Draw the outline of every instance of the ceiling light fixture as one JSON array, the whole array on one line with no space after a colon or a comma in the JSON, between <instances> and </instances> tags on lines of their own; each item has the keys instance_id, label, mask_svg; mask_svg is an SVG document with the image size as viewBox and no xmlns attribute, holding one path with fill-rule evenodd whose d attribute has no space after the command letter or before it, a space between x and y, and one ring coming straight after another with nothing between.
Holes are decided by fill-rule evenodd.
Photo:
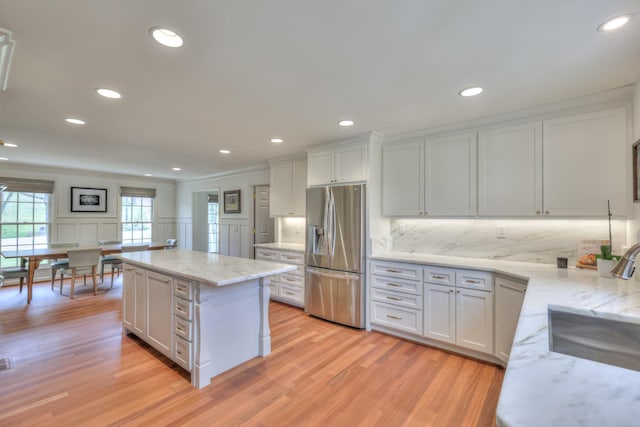
<instances>
[{"instance_id":1,"label":"ceiling light fixture","mask_svg":"<svg viewBox=\"0 0 640 427\"><path fill-rule=\"evenodd\" d=\"M9 143L1 139L0 140L0 146L2 146L10 148L14 148L18 147L18 145L13 143Z\"/></svg>"},{"instance_id":2,"label":"ceiling light fixture","mask_svg":"<svg viewBox=\"0 0 640 427\"><path fill-rule=\"evenodd\" d=\"M9 159L5 157L0 157L0 161L8 161Z\"/></svg>"},{"instance_id":3,"label":"ceiling light fixture","mask_svg":"<svg viewBox=\"0 0 640 427\"><path fill-rule=\"evenodd\" d=\"M459 92L459 95L465 97L469 97L478 95L483 92L484 89L480 87L471 87L464 89Z\"/></svg>"},{"instance_id":4,"label":"ceiling light fixture","mask_svg":"<svg viewBox=\"0 0 640 427\"><path fill-rule=\"evenodd\" d=\"M172 170L175 171L181 171L182 169L178 167L173 167Z\"/></svg>"},{"instance_id":5,"label":"ceiling light fixture","mask_svg":"<svg viewBox=\"0 0 640 427\"><path fill-rule=\"evenodd\" d=\"M179 47L183 45L183 38L179 34L174 31L164 28L156 27L152 27L149 31L152 37L159 43L165 46L174 48Z\"/></svg>"},{"instance_id":6,"label":"ceiling light fixture","mask_svg":"<svg viewBox=\"0 0 640 427\"><path fill-rule=\"evenodd\" d=\"M114 99L119 99L123 96L120 93L114 90L105 88L100 88L95 91L100 95L107 98Z\"/></svg>"},{"instance_id":7,"label":"ceiling light fixture","mask_svg":"<svg viewBox=\"0 0 640 427\"><path fill-rule=\"evenodd\" d=\"M80 119L74 118L66 118L65 121L71 124L78 125L85 125L86 123L85 121Z\"/></svg>"},{"instance_id":8,"label":"ceiling light fixture","mask_svg":"<svg viewBox=\"0 0 640 427\"><path fill-rule=\"evenodd\" d=\"M354 125L354 121L350 120L342 120L338 122L338 125L344 127L348 127Z\"/></svg>"},{"instance_id":9,"label":"ceiling light fixture","mask_svg":"<svg viewBox=\"0 0 640 427\"><path fill-rule=\"evenodd\" d=\"M606 32L615 30L627 24L632 17L629 15L622 15L610 19L604 22L597 27L597 31L602 32Z\"/></svg>"},{"instance_id":10,"label":"ceiling light fixture","mask_svg":"<svg viewBox=\"0 0 640 427\"><path fill-rule=\"evenodd\" d=\"M271 137L270 142L275 143L282 143L283 141L283 139L279 138L272 138Z\"/></svg>"},{"instance_id":11,"label":"ceiling light fixture","mask_svg":"<svg viewBox=\"0 0 640 427\"><path fill-rule=\"evenodd\" d=\"M152 177L153 175L149 173L144 173L144 176L148 177Z\"/></svg>"},{"instance_id":12,"label":"ceiling light fixture","mask_svg":"<svg viewBox=\"0 0 640 427\"><path fill-rule=\"evenodd\" d=\"M219 150L220 153L225 154L230 154L231 152L231 151L226 149L223 149Z\"/></svg>"}]
</instances>

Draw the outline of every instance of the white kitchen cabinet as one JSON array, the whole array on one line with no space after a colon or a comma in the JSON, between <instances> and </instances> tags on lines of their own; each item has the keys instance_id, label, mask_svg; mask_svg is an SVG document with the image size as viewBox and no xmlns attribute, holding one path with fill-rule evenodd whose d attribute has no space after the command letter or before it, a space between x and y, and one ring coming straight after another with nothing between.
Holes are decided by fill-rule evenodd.
<instances>
[{"instance_id":1,"label":"white kitchen cabinet","mask_svg":"<svg viewBox=\"0 0 640 427\"><path fill-rule=\"evenodd\" d=\"M367 180L367 145L363 143L358 143L337 147L331 150L315 151L310 151L308 155L308 175L307 183L309 186L342 183L358 182Z\"/></svg>"},{"instance_id":2,"label":"white kitchen cabinet","mask_svg":"<svg viewBox=\"0 0 640 427\"><path fill-rule=\"evenodd\" d=\"M270 278L270 287L271 299L300 307L304 307L305 290L304 263L304 253L300 251L284 250L258 247L256 250L256 259L266 260L283 263L293 264L299 267L295 270L287 273L278 274Z\"/></svg>"},{"instance_id":3,"label":"white kitchen cabinet","mask_svg":"<svg viewBox=\"0 0 640 427\"><path fill-rule=\"evenodd\" d=\"M543 151L542 132L542 121L535 122L497 128L479 132L478 151L478 214L482 216L534 216L542 214L542 155Z\"/></svg>"},{"instance_id":4,"label":"white kitchen cabinet","mask_svg":"<svg viewBox=\"0 0 640 427\"><path fill-rule=\"evenodd\" d=\"M485 353L493 353L493 295L491 292L468 289L456 287L456 344L470 349Z\"/></svg>"},{"instance_id":5,"label":"white kitchen cabinet","mask_svg":"<svg viewBox=\"0 0 640 427\"><path fill-rule=\"evenodd\" d=\"M171 358L173 347L173 333L172 322L173 316L170 315L173 308L173 300L172 295L173 281L171 277L156 272L146 271L147 298L147 328L146 341L159 351Z\"/></svg>"},{"instance_id":6,"label":"white kitchen cabinet","mask_svg":"<svg viewBox=\"0 0 640 427\"><path fill-rule=\"evenodd\" d=\"M146 334L146 284L144 276L144 271L130 266L125 266L123 273L123 326L130 329L138 334Z\"/></svg>"},{"instance_id":7,"label":"white kitchen cabinet","mask_svg":"<svg viewBox=\"0 0 640 427\"><path fill-rule=\"evenodd\" d=\"M495 282L495 356L504 362L508 361L517 325L527 286L525 282L515 280L497 276Z\"/></svg>"},{"instance_id":8,"label":"white kitchen cabinet","mask_svg":"<svg viewBox=\"0 0 640 427\"><path fill-rule=\"evenodd\" d=\"M476 178L477 150L475 133L458 134L442 136L385 145L383 149L383 216L471 216L476 214L477 207L476 194Z\"/></svg>"},{"instance_id":9,"label":"white kitchen cabinet","mask_svg":"<svg viewBox=\"0 0 640 427\"><path fill-rule=\"evenodd\" d=\"M296 160L276 162L271 163L270 168L270 216L292 216L305 217L307 170L307 162L304 160Z\"/></svg>"},{"instance_id":10,"label":"white kitchen cabinet","mask_svg":"<svg viewBox=\"0 0 640 427\"><path fill-rule=\"evenodd\" d=\"M543 174L544 214L550 216L586 216L607 217L607 200L611 200L611 206L614 214L625 216L627 211L627 141L626 110L622 108L608 110L547 120L543 124Z\"/></svg>"},{"instance_id":11,"label":"white kitchen cabinet","mask_svg":"<svg viewBox=\"0 0 640 427\"><path fill-rule=\"evenodd\" d=\"M455 327L456 317L456 308L455 287L426 283L424 285L424 327L423 332L426 337L450 343L455 345L456 339Z\"/></svg>"}]
</instances>

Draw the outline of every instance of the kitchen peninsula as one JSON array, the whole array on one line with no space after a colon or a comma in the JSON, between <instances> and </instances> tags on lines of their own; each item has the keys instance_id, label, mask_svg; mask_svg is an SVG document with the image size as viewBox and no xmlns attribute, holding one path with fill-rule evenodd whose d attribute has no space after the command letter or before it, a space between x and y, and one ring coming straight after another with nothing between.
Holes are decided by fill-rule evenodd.
<instances>
[{"instance_id":1,"label":"kitchen peninsula","mask_svg":"<svg viewBox=\"0 0 640 427\"><path fill-rule=\"evenodd\" d=\"M210 384L212 377L257 356L267 356L271 350L271 341L268 314L269 293L268 276L293 270L296 266L194 251L175 249L171 250L124 253L117 256L124 261L123 298L123 333L133 333L191 373L191 382L194 387L202 388Z\"/></svg>"}]
</instances>

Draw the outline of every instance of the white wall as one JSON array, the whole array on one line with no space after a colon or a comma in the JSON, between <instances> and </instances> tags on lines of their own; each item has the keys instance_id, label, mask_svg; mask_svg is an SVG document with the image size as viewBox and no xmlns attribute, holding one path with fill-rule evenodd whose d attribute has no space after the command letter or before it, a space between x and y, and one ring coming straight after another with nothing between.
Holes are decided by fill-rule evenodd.
<instances>
[{"instance_id":1,"label":"white wall","mask_svg":"<svg viewBox=\"0 0 640 427\"><path fill-rule=\"evenodd\" d=\"M268 164L260 167L237 171L227 174L216 175L195 180L183 181L177 183L178 238L180 247L193 250L194 214L193 209L194 193L218 191L220 203L220 253L245 257L252 257L253 251L253 237L251 231L253 227L253 187L257 185L269 185L269 171ZM241 214L224 214L224 191L241 189Z\"/></svg>"},{"instance_id":2,"label":"white wall","mask_svg":"<svg viewBox=\"0 0 640 427\"><path fill-rule=\"evenodd\" d=\"M633 203L633 215L630 219L627 234L627 241L629 246L634 244L640 242L640 203ZM632 133L633 135L631 144L640 139L640 79L635 85L633 97L633 110L632 117L633 128Z\"/></svg>"}]
</instances>

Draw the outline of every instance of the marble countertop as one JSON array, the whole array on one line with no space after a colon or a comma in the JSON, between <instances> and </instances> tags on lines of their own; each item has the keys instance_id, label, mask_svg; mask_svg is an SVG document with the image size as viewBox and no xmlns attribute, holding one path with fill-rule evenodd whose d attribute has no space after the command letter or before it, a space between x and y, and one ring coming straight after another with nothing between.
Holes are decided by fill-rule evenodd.
<instances>
[{"instance_id":1,"label":"marble countertop","mask_svg":"<svg viewBox=\"0 0 640 427\"><path fill-rule=\"evenodd\" d=\"M255 244L254 246L259 248L272 249L285 250L299 252L305 252L305 244L296 243L276 242L271 243L263 243Z\"/></svg>"},{"instance_id":2,"label":"marble countertop","mask_svg":"<svg viewBox=\"0 0 640 427\"><path fill-rule=\"evenodd\" d=\"M420 254L390 252L371 256L371 259L402 261L452 267L485 270L521 278L530 278L520 316L508 365L506 370L497 411L498 426L636 426L640 417L640 372L630 370L549 351L547 306L551 304L588 310L596 316L615 318L631 317L640 319L640 283L636 277L628 281L612 278L600 277L596 271L572 268L560 269L553 265L514 262Z\"/></svg>"},{"instance_id":3,"label":"marble countertop","mask_svg":"<svg viewBox=\"0 0 640 427\"><path fill-rule=\"evenodd\" d=\"M166 250L146 251L126 253L114 255L127 263L145 268L149 268L168 275L176 276L214 286L223 286L237 283L252 279L260 278L295 270L295 265L227 256L210 253L177 249Z\"/></svg>"}]
</instances>

